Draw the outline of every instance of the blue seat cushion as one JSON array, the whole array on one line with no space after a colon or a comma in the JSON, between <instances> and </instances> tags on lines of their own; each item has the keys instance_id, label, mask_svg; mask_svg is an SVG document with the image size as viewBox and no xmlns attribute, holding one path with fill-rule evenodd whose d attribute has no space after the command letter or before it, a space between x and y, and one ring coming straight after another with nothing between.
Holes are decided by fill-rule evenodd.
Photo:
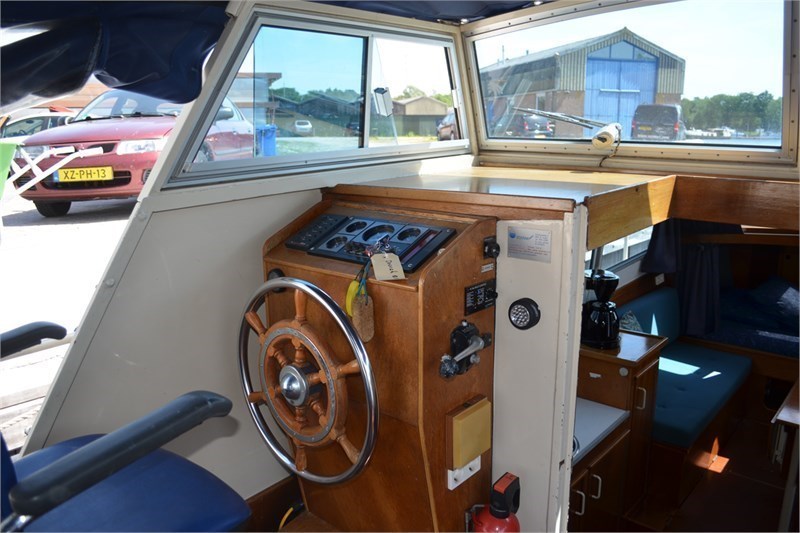
<instances>
[{"instance_id":1,"label":"blue seat cushion","mask_svg":"<svg viewBox=\"0 0 800 533\"><path fill-rule=\"evenodd\" d=\"M662 350L659 367L652 437L655 441L688 449L706 427L745 381L750 372L751 362L749 358L682 342L673 342Z\"/></svg>"},{"instance_id":2,"label":"blue seat cushion","mask_svg":"<svg viewBox=\"0 0 800 533\"><path fill-rule=\"evenodd\" d=\"M677 291L671 287L664 287L646 294L626 304L619 306L617 312L620 317L631 311L640 325L642 332L669 338L669 342L674 342L680 336L680 311Z\"/></svg>"},{"instance_id":3,"label":"blue seat cushion","mask_svg":"<svg viewBox=\"0 0 800 533\"><path fill-rule=\"evenodd\" d=\"M249 508L241 497L220 479L192 462L165 450L156 450L35 520L27 527L25 531L230 531L244 523L250 515ZM29 454L14 463L18 480L22 480L55 460L100 437L100 435L90 435L69 440Z\"/></svg>"}]
</instances>

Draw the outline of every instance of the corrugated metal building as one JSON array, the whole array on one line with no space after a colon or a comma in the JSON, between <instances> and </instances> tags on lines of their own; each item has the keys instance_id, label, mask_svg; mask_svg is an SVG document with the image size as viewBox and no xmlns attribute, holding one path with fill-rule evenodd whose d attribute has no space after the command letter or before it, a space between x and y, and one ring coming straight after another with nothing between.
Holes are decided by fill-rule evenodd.
<instances>
[{"instance_id":1,"label":"corrugated metal building","mask_svg":"<svg viewBox=\"0 0 800 533\"><path fill-rule=\"evenodd\" d=\"M680 104L684 86L685 60L624 28L614 33L523 56L484 67L480 71L481 83L490 132L509 106L532 108L578 115L604 122L620 122L624 132L629 135L632 115L639 104ZM557 136L590 137L592 131L560 122L556 127Z\"/></svg>"},{"instance_id":2,"label":"corrugated metal building","mask_svg":"<svg viewBox=\"0 0 800 533\"><path fill-rule=\"evenodd\" d=\"M393 100L393 115L395 119L398 135L422 135L431 136L437 134L437 124L447 113L448 109L446 104L429 96L420 96L407 99Z\"/></svg>"}]
</instances>

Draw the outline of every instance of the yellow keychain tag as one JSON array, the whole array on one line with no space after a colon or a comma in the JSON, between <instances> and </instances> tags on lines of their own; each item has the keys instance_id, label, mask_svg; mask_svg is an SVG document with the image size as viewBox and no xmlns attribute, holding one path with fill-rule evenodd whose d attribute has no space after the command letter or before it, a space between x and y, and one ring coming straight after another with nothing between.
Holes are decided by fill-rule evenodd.
<instances>
[{"instance_id":1,"label":"yellow keychain tag","mask_svg":"<svg viewBox=\"0 0 800 533\"><path fill-rule=\"evenodd\" d=\"M376 280L400 280L405 279L405 277L399 257L393 253L378 253L371 256L371 262Z\"/></svg>"},{"instance_id":2,"label":"yellow keychain tag","mask_svg":"<svg viewBox=\"0 0 800 533\"><path fill-rule=\"evenodd\" d=\"M357 294L359 286L359 281L354 280L350 282L347 290L345 302L345 309L348 316L353 317L353 301Z\"/></svg>"}]
</instances>

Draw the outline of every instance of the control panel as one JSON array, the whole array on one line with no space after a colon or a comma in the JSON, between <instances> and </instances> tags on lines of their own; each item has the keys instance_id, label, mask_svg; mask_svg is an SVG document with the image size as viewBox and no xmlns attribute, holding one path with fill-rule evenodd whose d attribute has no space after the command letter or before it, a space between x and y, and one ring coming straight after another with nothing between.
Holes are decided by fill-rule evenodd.
<instances>
[{"instance_id":1,"label":"control panel","mask_svg":"<svg viewBox=\"0 0 800 533\"><path fill-rule=\"evenodd\" d=\"M400 258L405 272L413 272L420 266L457 232L452 228L407 222L383 218L370 218L326 213L318 217L287 240L284 244L289 248L306 252L312 255L327 257L362 264L366 263L372 250L380 243L382 251L388 251L394 253Z\"/></svg>"}]
</instances>

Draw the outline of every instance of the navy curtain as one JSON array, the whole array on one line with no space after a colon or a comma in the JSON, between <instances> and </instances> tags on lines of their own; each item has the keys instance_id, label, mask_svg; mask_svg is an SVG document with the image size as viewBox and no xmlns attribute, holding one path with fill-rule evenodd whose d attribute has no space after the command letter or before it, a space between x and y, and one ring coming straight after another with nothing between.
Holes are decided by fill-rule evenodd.
<instances>
[{"instance_id":1,"label":"navy curtain","mask_svg":"<svg viewBox=\"0 0 800 533\"><path fill-rule=\"evenodd\" d=\"M742 233L741 226L735 225L677 219L670 219L655 226L651 238L641 269L645 272L674 274L680 302L681 324L681 333L687 335L701 335L713 332L719 324L720 312L719 294L720 288L720 246L712 243L683 243L682 238L692 235L726 233Z\"/></svg>"}]
</instances>

